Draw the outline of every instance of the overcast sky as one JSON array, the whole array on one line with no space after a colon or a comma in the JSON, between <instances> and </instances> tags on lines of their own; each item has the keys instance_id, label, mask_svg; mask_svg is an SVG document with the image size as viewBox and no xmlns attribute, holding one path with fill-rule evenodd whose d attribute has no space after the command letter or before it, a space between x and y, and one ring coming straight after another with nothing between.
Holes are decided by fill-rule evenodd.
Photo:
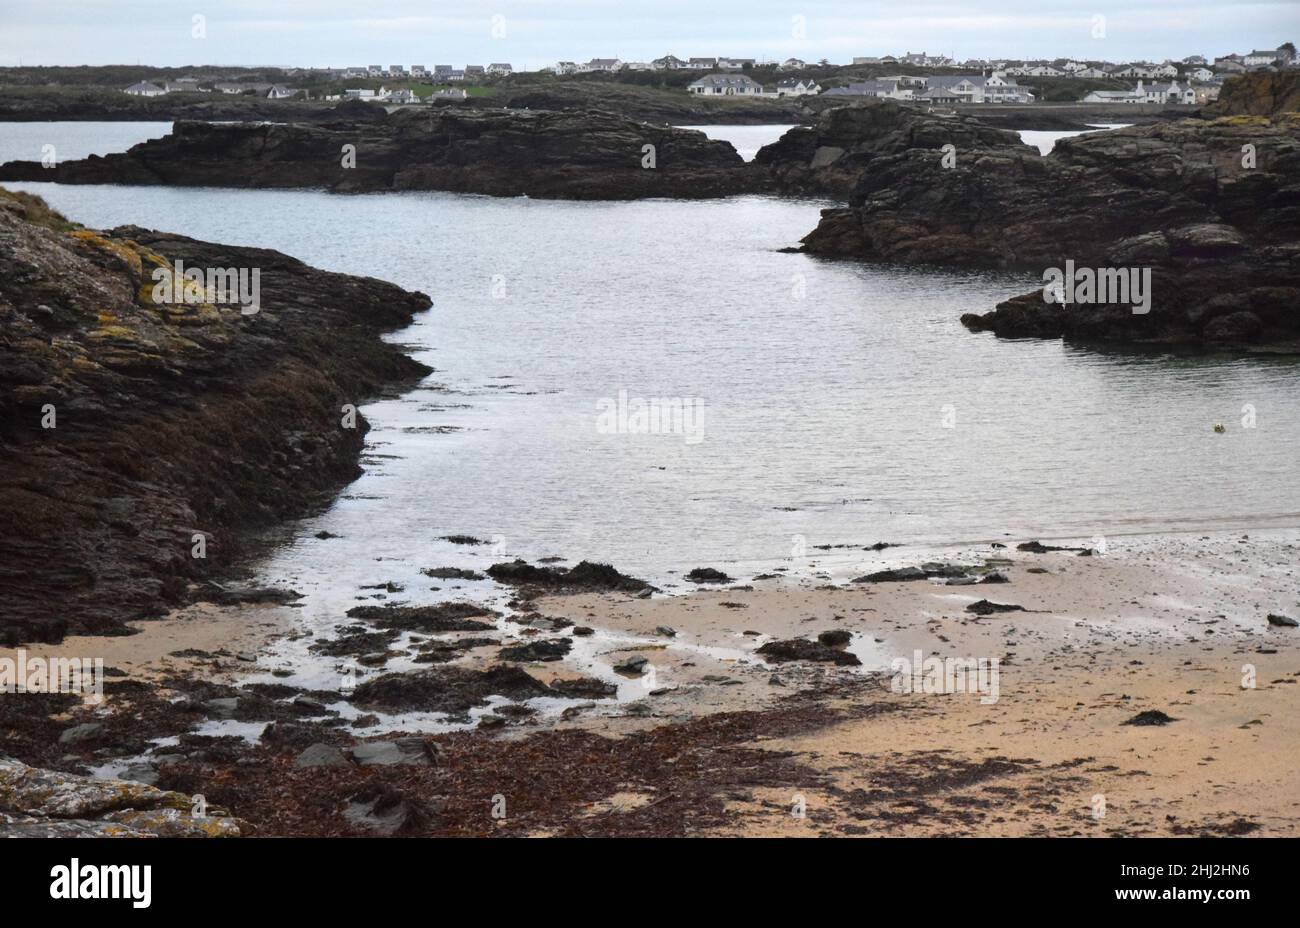
<instances>
[{"instance_id":1,"label":"overcast sky","mask_svg":"<svg viewBox=\"0 0 1300 928\"><path fill-rule=\"evenodd\" d=\"M723 55L776 59L792 56L845 63L855 56L922 51L968 57L1074 57L1116 60L1176 58L1269 48L1300 36L1300 0L1134 0L1126 3L1047 0L947 3L924 0L621 0L351 0L0 0L0 64L201 64L319 66L511 62L518 69L601 56L643 61L669 53L682 57ZM194 16L203 16L206 36L195 37ZM1104 38L1092 36L1099 17L1104 17Z\"/></svg>"}]
</instances>

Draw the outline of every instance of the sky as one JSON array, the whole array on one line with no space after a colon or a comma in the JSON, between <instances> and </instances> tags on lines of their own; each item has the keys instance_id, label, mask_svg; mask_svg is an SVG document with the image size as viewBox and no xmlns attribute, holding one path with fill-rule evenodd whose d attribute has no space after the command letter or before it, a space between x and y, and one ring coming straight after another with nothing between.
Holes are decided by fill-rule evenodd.
<instances>
[{"instance_id":1,"label":"sky","mask_svg":"<svg viewBox=\"0 0 1300 928\"><path fill-rule=\"evenodd\" d=\"M597 56L644 62L661 55L746 57L779 60L789 57L847 63L854 57L922 51L964 58L1078 57L1117 61L1212 56L1300 40L1300 0L1133 0L1121 4L1106 0L1005 0L954 4L927 0L622 0L346 0L0 0L0 66L78 64L352 66L371 64L483 64L503 61L530 70L562 60L584 61Z\"/></svg>"}]
</instances>

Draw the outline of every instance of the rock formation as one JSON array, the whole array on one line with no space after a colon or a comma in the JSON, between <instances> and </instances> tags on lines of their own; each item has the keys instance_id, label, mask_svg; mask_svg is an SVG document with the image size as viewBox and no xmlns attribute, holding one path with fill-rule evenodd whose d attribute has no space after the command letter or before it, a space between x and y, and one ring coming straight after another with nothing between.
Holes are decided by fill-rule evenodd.
<instances>
[{"instance_id":1,"label":"rock formation","mask_svg":"<svg viewBox=\"0 0 1300 928\"><path fill-rule=\"evenodd\" d=\"M338 192L429 190L545 198L626 200L647 197L710 198L762 188L766 175L746 164L727 142L710 140L698 131L655 126L604 113L474 110L438 107L420 111L401 111L381 120L329 122L321 125L256 123L244 124L177 123L169 136L141 143L124 153L67 162L48 169L34 162L14 162L0 167L0 179L88 183L147 184L265 188L321 188Z\"/></svg>"},{"instance_id":2,"label":"rock formation","mask_svg":"<svg viewBox=\"0 0 1300 928\"><path fill-rule=\"evenodd\" d=\"M0 190L0 444L5 462L0 477L0 599L4 600L0 632L8 645L36 639L57 640L66 632L122 633L124 623L186 601L188 584L232 563L245 549L250 531L305 512L356 476L366 423L358 416L351 422L344 405L358 405L385 385L418 380L428 370L380 340L380 332L402 326L431 303L427 297L375 280L318 271L275 251L212 244L130 226L103 232L75 227L34 197ZM175 276L177 260L186 268L259 271L259 311L205 301L210 294ZM191 302L173 301L185 289Z\"/></svg>"},{"instance_id":3,"label":"rock formation","mask_svg":"<svg viewBox=\"0 0 1300 928\"><path fill-rule=\"evenodd\" d=\"M846 208L824 210L820 224L803 242L810 253L862 259L1032 270L1067 267L1150 270L1150 303L1142 313L1134 301L1056 303L1045 301L1041 288L1000 305L994 313L962 319L971 327L1002 335L1293 347L1300 336L1300 116L1193 119L1084 135L1060 141L1048 157L1001 144L986 134L957 128L945 141L942 119L905 107L887 104L875 107L875 118L857 118L859 175ZM943 159L942 144L954 144L955 163Z\"/></svg>"}]
</instances>

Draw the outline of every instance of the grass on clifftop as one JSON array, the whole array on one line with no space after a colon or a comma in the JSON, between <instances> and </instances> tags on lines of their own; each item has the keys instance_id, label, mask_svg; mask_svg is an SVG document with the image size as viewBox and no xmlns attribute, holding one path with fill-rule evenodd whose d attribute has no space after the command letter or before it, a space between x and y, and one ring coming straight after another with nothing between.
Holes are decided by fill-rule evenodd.
<instances>
[{"instance_id":1,"label":"grass on clifftop","mask_svg":"<svg viewBox=\"0 0 1300 928\"><path fill-rule=\"evenodd\" d=\"M0 186L0 208L14 212L27 222L60 232L65 232L81 228L80 224L71 221L48 205L42 198L29 193L12 191Z\"/></svg>"}]
</instances>

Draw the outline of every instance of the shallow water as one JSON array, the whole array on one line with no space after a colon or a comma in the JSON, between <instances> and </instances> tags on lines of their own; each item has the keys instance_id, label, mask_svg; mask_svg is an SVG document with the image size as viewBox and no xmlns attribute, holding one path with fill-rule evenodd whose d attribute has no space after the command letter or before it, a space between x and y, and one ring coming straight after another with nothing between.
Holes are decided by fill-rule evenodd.
<instances>
[{"instance_id":1,"label":"shallow water","mask_svg":"<svg viewBox=\"0 0 1300 928\"><path fill-rule=\"evenodd\" d=\"M691 125L679 127L701 131L710 138L726 140L731 143L743 160L752 161L760 148L778 140L785 132L795 127L791 125L760 125L746 126L724 125Z\"/></svg>"},{"instance_id":2,"label":"shallow water","mask_svg":"<svg viewBox=\"0 0 1300 928\"><path fill-rule=\"evenodd\" d=\"M395 581L406 590L381 601L423 602L467 597L500 603L509 596L491 583L431 582L419 569L449 565L479 568L509 557L593 558L663 584L696 565L720 566L739 577L768 563L803 569L818 545L888 541L922 545L1005 536L1078 537L1160 531L1299 524L1300 367L1294 360L1095 350L1054 341L1007 341L967 332L957 318L1036 287L1036 278L1022 274L869 266L780 252L815 227L822 202L751 196L718 201L575 203L428 193L341 196L312 192L20 184L89 226L137 223L211 240L275 248L327 269L379 277L431 294L436 305L393 339L438 371L415 391L362 407L372 426L364 473L325 514L295 526L260 570L262 582L289 584L307 595L299 614L310 627L327 631L378 582ZM659 400L699 416L651 433L635 433L635 421L601 416L623 391L628 405ZM276 658L299 671L289 682L311 686L337 668L305 657L305 643L280 645ZM460 532L488 542L467 548L439 539Z\"/></svg>"}]
</instances>

